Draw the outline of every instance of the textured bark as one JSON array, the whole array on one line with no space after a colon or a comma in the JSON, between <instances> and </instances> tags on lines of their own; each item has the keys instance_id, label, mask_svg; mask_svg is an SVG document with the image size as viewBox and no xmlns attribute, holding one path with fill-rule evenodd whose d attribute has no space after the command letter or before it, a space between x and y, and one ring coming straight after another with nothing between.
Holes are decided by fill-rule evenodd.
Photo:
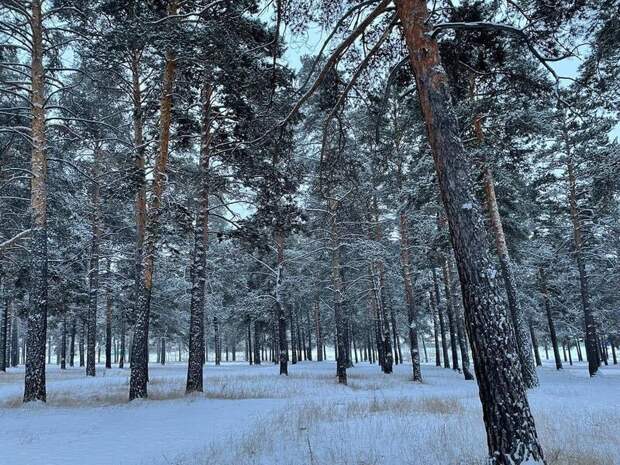
<instances>
[{"instance_id":1,"label":"textured bark","mask_svg":"<svg viewBox=\"0 0 620 465\"><path fill-rule=\"evenodd\" d=\"M443 312L441 306L441 300L439 288L438 281L435 268L433 266L432 273L434 289L434 292L430 298L434 298L435 311L438 316L440 330L441 336L441 341L443 360L443 364L444 368L450 368L450 364L449 357L447 336L445 320Z\"/></svg>"},{"instance_id":2,"label":"textured bark","mask_svg":"<svg viewBox=\"0 0 620 465\"><path fill-rule=\"evenodd\" d=\"M89 283L89 304L87 318L87 339L86 362L86 376L95 376L95 358L97 331L97 316L99 281L99 250L102 231L101 222L100 193L100 186L99 182L101 158L100 147L97 146L94 151L94 159L92 173L92 177L94 181L91 187L91 210L92 214L91 225L91 239L90 256L88 277Z\"/></svg>"},{"instance_id":3,"label":"textured bark","mask_svg":"<svg viewBox=\"0 0 620 465\"><path fill-rule=\"evenodd\" d=\"M261 341L262 335L262 327L263 325L261 321L257 320L254 324L254 356L253 358L254 364L259 365L261 364L261 349L262 345Z\"/></svg>"},{"instance_id":4,"label":"textured bark","mask_svg":"<svg viewBox=\"0 0 620 465\"><path fill-rule=\"evenodd\" d=\"M485 165L483 169L486 203L488 213L495 241L496 249L506 292L511 319L514 327L518 354L521 365L523 379L527 388L532 388L539 384L538 378L532 354L532 345L526 319L518 298L512 267L505 236L496 198L493 175L488 165Z\"/></svg>"},{"instance_id":5,"label":"textured bark","mask_svg":"<svg viewBox=\"0 0 620 465\"><path fill-rule=\"evenodd\" d=\"M129 395L130 400L147 397L148 367L148 351L150 308L155 260L160 224L162 197L166 187L170 132L172 112L172 96L176 64L176 59L171 51L167 51L165 55L165 61L162 85L162 93L160 103L160 125L159 148L155 163L154 176L151 199L147 210L141 271L141 280L131 352L131 369ZM168 12L170 16L175 15L177 10L176 1L169 2Z\"/></svg>"},{"instance_id":6,"label":"textured bark","mask_svg":"<svg viewBox=\"0 0 620 465\"><path fill-rule=\"evenodd\" d=\"M571 154L571 150L567 134L566 137L566 148L568 157L567 166L569 186L569 204L572 223L573 227L574 253L577 265L579 277L582 308L584 317L585 338L586 354L590 376L595 376L601 363L601 360L597 344L597 331L596 324L590 303L589 286L585 260L583 249L583 229L579 209L577 202L577 184L575 170Z\"/></svg>"},{"instance_id":7,"label":"textured bark","mask_svg":"<svg viewBox=\"0 0 620 465\"><path fill-rule=\"evenodd\" d=\"M399 216L400 250L400 257L402 273L403 277L409 330L409 342L413 376L413 381L418 382L422 382L422 377L420 363L418 336L417 328L418 320L412 275L409 238L409 225L405 214L402 211Z\"/></svg>"},{"instance_id":8,"label":"textured bark","mask_svg":"<svg viewBox=\"0 0 620 465\"><path fill-rule=\"evenodd\" d=\"M429 14L425 0L395 0L396 7L403 31L433 154L437 175L461 282L466 323L472 347L475 368L486 431L490 462L495 465L544 464L543 451L538 441L533 418L530 411L514 341L514 331L508 322L509 315L498 286L495 269L488 253L484 216L476 198L470 172L470 163L460 140L457 120L452 107L448 78L442 66L437 43L432 36L431 26L428 22Z\"/></svg>"},{"instance_id":9,"label":"textured bark","mask_svg":"<svg viewBox=\"0 0 620 465\"><path fill-rule=\"evenodd\" d=\"M47 330L47 294L48 290L47 231L47 170L45 120L45 91L43 57L44 51L41 0L32 0L31 5L31 94L32 114L31 131L32 143L31 166L31 214L32 218L31 247L30 307L27 317L26 356L24 402L46 400L45 349Z\"/></svg>"},{"instance_id":10,"label":"textured bark","mask_svg":"<svg viewBox=\"0 0 620 465\"><path fill-rule=\"evenodd\" d=\"M204 316L208 236L209 200L209 173L211 133L211 112L212 88L211 84L204 84L201 94L201 127L200 186L199 203L194 234L194 248L190 273L192 285L190 303L189 352L186 393L197 392L203 392L204 326Z\"/></svg>"}]
</instances>

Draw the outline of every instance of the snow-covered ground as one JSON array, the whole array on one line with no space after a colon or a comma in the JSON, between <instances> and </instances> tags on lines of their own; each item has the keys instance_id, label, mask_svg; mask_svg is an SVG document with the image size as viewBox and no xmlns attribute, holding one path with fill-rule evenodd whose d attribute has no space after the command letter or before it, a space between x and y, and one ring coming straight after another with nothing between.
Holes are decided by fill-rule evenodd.
<instances>
[{"instance_id":1,"label":"snow-covered ground","mask_svg":"<svg viewBox=\"0 0 620 465\"><path fill-rule=\"evenodd\" d=\"M290 367L290 377L279 377L274 365L250 366L240 363L205 368L205 395L183 396L186 365L151 366L150 400L126 403L128 370L98 368L98 377L87 379L79 368L62 371L48 366L48 404L22 406L23 369L0 374L0 464L5 465L324 465L482 465L486 446L476 385L452 371L428 365L423 366L424 384L409 382L410 366L397 366L394 375L382 375L377 366L361 364L349 371L349 386L336 385L334 362L304 362ZM549 465L620 465L620 367L605 367L600 376L590 379L583 363L557 372L550 365L540 369L541 385L529 396Z\"/></svg>"}]
</instances>

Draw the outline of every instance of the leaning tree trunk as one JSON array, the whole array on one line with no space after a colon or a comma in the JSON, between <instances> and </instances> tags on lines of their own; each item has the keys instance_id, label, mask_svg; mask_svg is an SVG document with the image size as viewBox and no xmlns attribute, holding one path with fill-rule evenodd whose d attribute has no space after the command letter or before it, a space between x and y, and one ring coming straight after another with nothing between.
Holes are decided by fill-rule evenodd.
<instances>
[{"instance_id":1,"label":"leaning tree trunk","mask_svg":"<svg viewBox=\"0 0 620 465\"><path fill-rule=\"evenodd\" d=\"M45 351L47 328L47 293L48 289L47 262L47 170L45 124L45 90L43 60L44 51L41 0L32 0L31 5L31 101L32 107L31 140L32 149L31 160L31 213L32 217L30 283L30 307L27 318L26 356L24 402L46 400Z\"/></svg>"},{"instance_id":2,"label":"leaning tree trunk","mask_svg":"<svg viewBox=\"0 0 620 465\"><path fill-rule=\"evenodd\" d=\"M89 304L87 318L87 339L86 362L86 376L95 376L95 354L96 350L98 293L99 283L99 252L101 233L100 185L99 183L101 158L100 153L100 146L94 148L94 158L92 174L93 180L93 184L91 188L91 208L92 212L91 233L91 246L88 278L89 282Z\"/></svg>"},{"instance_id":3,"label":"leaning tree trunk","mask_svg":"<svg viewBox=\"0 0 620 465\"><path fill-rule=\"evenodd\" d=\"M539 383L534 360L532 354L532 343L523 310L518 299L512 266L496 198L493 175L489 166L485 164L483 171L487 211L489 215L502 275L506 292L511 319L515 330L517 348L524 382L527 388L536 387Z\"/></svg>"},{"instance_id":4,"label":"leaning tree trunk","mask_svg":"<svg viewBox=\"0 0 620 465\"><path fill-rule=\"evenodd\" d=\"M545 311L547 319L550 337L554 354L554 358L557 370L562 369L562 363L560 355L557 337L551 307L547 282L546 273L542 266L539 271L541 290L543 296Z\"/></svg>"},{"instance_id":5,"label":"leaning tree trunk","mask_svg":"<svg viewBox=\"0 0 620 465\"><path fill-rule=\"evenodd\" d=\"M413 375L413 381L418 382L422 382L417 327L417 313L412 276L409 239L408 234L409 230L405 213L401 212L399 216L400 248L400 253L401 265L403 277L407 310L409 333L409 341Z\"/></svg>"},{"instance_id":6,"label":"leaning tree trunk","mask_svg":"<svg viewBox=\"0 0 620 465\"><path fill-rule=\"evenodd\" d=\"M209 193L209 172L211 132L211 113L212 85L204 84L201 94L202 106L201 127L200 188L200 197L195 229L194 246L191 274L192 286L190 304L189 353L186 389L186 393L203 391L204 325L204 316L206 273L206 259L208 243Z\"/></svg>"},{"instance_id":7,"label":"leaning tree trunk","mask_svg":"<svg viewBox=\"0 0 620 465\"><path fill-rule=\"evenodd\" d=\"M461 283L466 323L473 351L474 363L487 435L490 463L497 465L544 464L543 452L538 440L533 418L531 414L516 350L512 325L508 323L509 315L497 283L496 271L488 254L484 217L475 195L475 190L471 177L471 163L463 147L456 117L452 107L448 79L441 62L438 46L432 34L426 0L395 0L404 35L433 154L439 184L450 230L450 236L456 259Z\"/></svg>"},{"instance_id":8,"label":"leaning tree trunk","mask_svg":"<svg viewBox=\"0 0 620 465\"><path fill-rule=\"evenodd\" d=\"M531 337L533 349L534 351L536 366L542 366L542 364L539 351L538 339L537 339L533 323L534 322L530 319L528 323L528 325Z\"/></svg>"},{"instance_id":9,"label":"leaning tree trunk","mask_svg":"<svg viewBox=\"0 0 620 465\"><path fill-rule=\"evenodd\" d=\"M581 300L584 318L586 354L587 357L590 377L596 375L601 363L597 342L598 338L596 324L590 302L588 278L583 250L583 229L577 202L577 191L575 170L571 155L570 145L567 140L566 147L568 155L567 167L569 184L569 202L571 218L573 227L574 245L574 253L577 264L580 284Z\"/></svg>"},{"instance_id":10,"label":"leaning tree trunk","mask_svg":"<svg viewBox=\"0 0 620 465\"><path fill-rule=\"evenodd\" d=\"M146 217L144 244L141 272L141 287L138 299L131 354L131 369L129 395L130 400L147 397L148 367L148 339L151 297L155 264L155 257L159 233L162 198L165 190L167 177L166 172L168 162L170 131L172 112L172 95L176 63L175 57L171 51L166 51L160 106L160 126L159 149L155 165L151 199ZM176 15L176 5L173 0L169 5L169 16Z\"/></svg>"}]
</instances>

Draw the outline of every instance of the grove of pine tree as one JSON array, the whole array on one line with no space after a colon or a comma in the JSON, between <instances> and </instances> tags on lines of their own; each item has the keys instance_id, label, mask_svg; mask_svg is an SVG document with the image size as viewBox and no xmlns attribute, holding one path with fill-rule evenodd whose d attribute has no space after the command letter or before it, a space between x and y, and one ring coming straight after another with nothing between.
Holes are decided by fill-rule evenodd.
<instances>
[{"instance_id":1,"label":"grove of pine tree","mask_svg":"<svg viewBox=\"0 0 620 465\"><path fill-rule=\"evenodd\" d=\"M186 394L204 391L206 362L275 363L284 377L301 361L335 362L333 383L349 384L348 370L358 363L373 363L388 378L399 364L408 364L413 389L423 382L426 363L456 370L462 383L477 382L490 462L494 465L546 464L527 392L538 386L543 351L556 369L563 369L562 350L573 348L594 378L603 364L616 363L620 337L620 54L620 2L492 0L435 1L415 0L0 0L0 372L25 364L24 402L46 401L46 367L55 353L61 370L79 366L88 377L115 367L128 371L128 400L149 397L149 363L187 362ZM301 37L311 37L318 47L295 48Z\"/></svg>"}]
</instances>

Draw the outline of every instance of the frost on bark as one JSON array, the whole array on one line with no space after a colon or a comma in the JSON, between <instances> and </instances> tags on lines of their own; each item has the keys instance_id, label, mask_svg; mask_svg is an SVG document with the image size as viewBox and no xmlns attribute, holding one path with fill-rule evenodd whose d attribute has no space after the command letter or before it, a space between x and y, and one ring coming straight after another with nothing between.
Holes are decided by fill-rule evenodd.
<instances>
[{"instance_id":1,"label":"frost on bark","mask_svg":"<svg viewBox=\"0 0 620 465\"><path fill-rule=\"evenodd\" d=\"M452 107L447 76L442 66L437 43L432 36L431 26L428 22L429 14L425 0L396 0L396 5L415 78L422 111L425 120L443 202L448 220L451 241L457 263L463 297L466 324L470 339L486 430L490 462L495 465L544 464L543 452L538 440L533 418L530 411L514 341L514 334L507 309L497 284L497 273L488 254L487 240L482 211L474 194L474 187L470 176L471 166L460 139L457 120Z\"/></svg>"},{"instance_id":2,"label":"frost on bark","mask_svg":"<svg viewBox=\"0 0 620 465\"><path fill-rule=\"evenodd\" d=\"M539 383L532 351L532 344L526 319L518 298L511 260L509 254L495 192L494 179L490 167L485 164L483 171L486 205L495 241L496 249L500 264L501 272L506 292L512 322L515 332L517 348L524 382L527 388L536 387Z\"/></svg>"},{"instance_id":3,"label":"frost on bark","mask_svg":"<svg viewBox=\"0 0 620 465\"><path fill-rule=\"evenodd\" d=\"M405 213L401 212L399 216L400 248L400 255L406 301L409 332L409 342L413 376L413 381L418 382L422 382L422 376L420 364L420 359L417 326L417 313L412 276L412 270L410 254L409 235L409 229L407 219Z\"/></svg>"},{"instance_id":4,"label":"frost on bark","mask_svg":"<svg viewBox=\"0 0 620 465\"><path fill-rule=\"evenodd\" d=\"M131 369L129 395L130 400L147 397L149 321L154 269L160 225L162 197L165 190L167 177L166 173L168 161L170 132L172 113L172 95L176 63L176 59L173 53L169 49L165 55L165 60L162 84L162 91L160 103L160 124L159 147L155 163L151 196L146 216L144 243L141 271L141 281L135 317L135 322L131 354ZM169 16L176 15L176 5L174 1L169 4Z\"/></svg>"},{"instance_id":5,"label":"frost on bark","mask_svg":"<svg viewBox=\"0 0 620 465\"><path fill-rule=\"evenodd\" d=\"M190 305L189 352L186 393L203 391L204 325L205 290L206 280L206 259L208 243L209 184L210 143L211 139L211 111L212 89L211 84L205 84L201 92L201 116L200 181L200 188L198 212L196 220L193 256L191 270L191 279L192 283Z\"/></svg>"},{"instance_id":6,"label":"frost on bark","mask_svg":"<svg viewBox=\"0 0 620 465\"><path fill-rule=\"evenodd\" d=\"M43 59L43 31L41 5L41 0L32 0L31 5L31 29L32 33L31 66L31 93L32 115L31 131L32 143L31 168L31 214L32 218L31 247L31 261L30 306L27 317L26 356L24 401L46 401L45 352L47 329L47 293L48 289L47 236L47 170L45 124L45 94Z\"/></svg>"}]
</instances>

